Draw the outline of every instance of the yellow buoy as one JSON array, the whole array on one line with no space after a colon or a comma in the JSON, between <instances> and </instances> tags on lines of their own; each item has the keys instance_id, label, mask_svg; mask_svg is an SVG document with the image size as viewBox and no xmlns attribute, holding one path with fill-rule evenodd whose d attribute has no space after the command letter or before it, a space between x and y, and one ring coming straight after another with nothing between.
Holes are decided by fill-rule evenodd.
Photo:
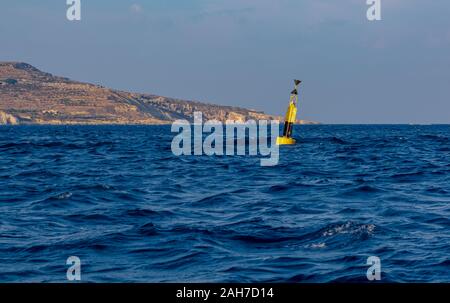
<instances>
[{"instance_id":1,"label":"yellow buoy","mask_svg":"<svg viewBox=\"0 0 450 303\"><path fill-rule=\"evenodd\" d=\"M298 95L298 85L302 82L299 80L294 80L295 86L294 90L291 93L289 104L286 115L285 120L283 132L283 136L277 138L276 145L291 145L296 143L295 139L292 138L292 134L293 126L296 120L297 111Z\"/></svg>"}]
</instances>

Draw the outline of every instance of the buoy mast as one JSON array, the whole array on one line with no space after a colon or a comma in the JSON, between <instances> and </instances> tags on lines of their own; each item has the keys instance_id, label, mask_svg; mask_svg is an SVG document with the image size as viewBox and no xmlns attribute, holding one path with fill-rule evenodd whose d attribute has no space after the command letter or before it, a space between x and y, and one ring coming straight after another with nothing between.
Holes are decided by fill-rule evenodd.
<instances>
[{"instance_id":1,"label":"buoy mast","mask_svg":"<svg viewBox=\"0 0 450 303\"><path fill-rule=\"evenodd\" d=\"M296 121L297 110L298 96L298 87L302 81L299 80L294 80L295 85L294 89L291 93L289 104L285 118L285 120L283 132L283 136L277 138L277 145L286 145L295 144L296 141L292 138L292 134L293 126Z\"/></svg>"}]
</instances>

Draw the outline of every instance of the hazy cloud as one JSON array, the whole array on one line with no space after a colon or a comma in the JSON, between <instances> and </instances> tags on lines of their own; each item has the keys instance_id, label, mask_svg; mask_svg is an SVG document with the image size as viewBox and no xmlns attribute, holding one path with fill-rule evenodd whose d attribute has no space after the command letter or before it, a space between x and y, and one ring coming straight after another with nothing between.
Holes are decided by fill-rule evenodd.
<instances>
[{"instance_id":1,"label":"hazy cloud","mask_svg":"<svg viewBox=\"0 0 450 303\"><path fill-rule=\"evenodd\" d=\"M130 10L133 14L134 13L138 14L143 12L143 9L141 5L135 3L130 6Z\"/></svg>"}]
</instances>

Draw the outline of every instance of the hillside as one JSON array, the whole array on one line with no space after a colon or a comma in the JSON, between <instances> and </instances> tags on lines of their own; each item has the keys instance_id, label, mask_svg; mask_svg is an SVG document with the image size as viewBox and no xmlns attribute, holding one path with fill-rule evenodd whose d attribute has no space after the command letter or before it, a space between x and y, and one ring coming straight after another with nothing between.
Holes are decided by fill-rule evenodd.
<instances>
[{"instance_id":1,"label":"hillside","mask_svg":"<svg viewBox=\"0 0 450 303\"><path fill-rule=\"evenodd\" d=\"M186 119L191 120L194 111L202 111L204 120L215 119L221 121L229 120L244 121L250 119L271 119L278 118L257 111L236 107L214 105L165 97L149 94L133 93L111 89L96 85L74 81L67 78L55 76L41 71L27 63L13 62L0 62L0 124L167 124L177 119ZM302 123L310 123L306 121L298 121Z\"/></svg>"}]
</instances>

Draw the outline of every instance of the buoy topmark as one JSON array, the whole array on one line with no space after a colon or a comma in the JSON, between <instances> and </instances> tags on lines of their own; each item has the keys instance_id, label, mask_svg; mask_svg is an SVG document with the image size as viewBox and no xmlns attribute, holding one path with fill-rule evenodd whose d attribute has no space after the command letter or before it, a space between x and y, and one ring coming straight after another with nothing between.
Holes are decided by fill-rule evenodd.
<instances>
[{"instance_id":1,"label":"buoy topmark","mask_svg":"<svg viewBox=\"0 0 450 303\"><path fill-rule=\"evenodd\" d=\"M301 82L300 80L294 80L295 86L294 90L291 93L289 104L286 115L285 120L283 132L283 137L277 137L276 145L291 145L296 143L295 139L292 138L292 134L293 126L296 120L297 111L298 95L298 87Z\"/></svg>"}]
</instances>

